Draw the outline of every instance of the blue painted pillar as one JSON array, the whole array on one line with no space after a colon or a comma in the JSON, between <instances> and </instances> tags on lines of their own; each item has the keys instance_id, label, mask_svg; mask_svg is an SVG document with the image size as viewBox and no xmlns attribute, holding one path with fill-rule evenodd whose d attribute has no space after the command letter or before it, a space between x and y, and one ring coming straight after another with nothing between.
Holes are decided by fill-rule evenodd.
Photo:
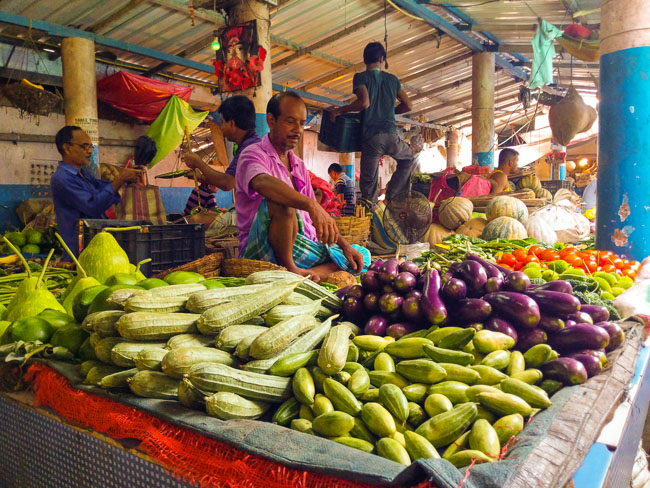
<instances>
[{"instance_id":1,"label":"blue painted pillar","mask_svg":"<svg viewBox=\"0 0 650 488\"><path fill-rule=\"evenodd\" d=\"M494 142L495 138L494 125L494 95L495 75L495 54L490 52L475 53L472 59L472 164L494 167Z\"/></svg>"},{"instance_id":2,"label":"blue painted pillar","mask_svg":"<svg viewBox=\"0 0 650 488\"><path fill-rule=\"evenodd\" d=\"M261 138L269 132L269 128L266 119L266 113L256 113L256 132Z\"/></svg>"},{"instance_id":3,"label":"blue painted pillar","mask_svg":"<svg viewBox=\"0 0 650 488\"><path fill-rule=\"evenodd\" d=\"M600 83L601 97L599 117L598 178L597 193L596 248L611 250L630 259L641 260L650 254L650 192L648 182L650 171L650 58L650 16L638 14L647 10L646 0L610 0L602 4Z\"/></svg>"}]
</instances>

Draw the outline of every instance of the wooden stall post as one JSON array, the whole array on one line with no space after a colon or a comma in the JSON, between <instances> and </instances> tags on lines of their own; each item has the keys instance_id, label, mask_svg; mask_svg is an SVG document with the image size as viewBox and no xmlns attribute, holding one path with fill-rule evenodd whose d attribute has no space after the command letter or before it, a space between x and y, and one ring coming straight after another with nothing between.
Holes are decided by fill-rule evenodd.
<instances>
[{"instance_id":1,"label":"wooden stall post","mask_svg":"<svg viewBox=\"0 0 650 488\"><path fill-rule=\"evenodd\" d=\"M495 54L490 52L481 52L473 55L472 60L472 164L493 167L494 151L494 112L495 58Z\"/></svg>"}]
</instances>

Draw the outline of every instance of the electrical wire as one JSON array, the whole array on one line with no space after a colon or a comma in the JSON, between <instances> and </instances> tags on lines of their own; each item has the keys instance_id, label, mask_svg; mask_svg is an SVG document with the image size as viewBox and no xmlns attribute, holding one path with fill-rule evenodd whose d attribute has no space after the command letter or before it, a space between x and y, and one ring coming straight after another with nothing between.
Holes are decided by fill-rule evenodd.
<instances>
[{"instance_id":1,"label":"electrical wire","mask_svg":"<svg viewBox=\"0 0 650 488\"><path fill-rule=\"evenodd\" d=\"M424 19L415 15L412 14L404 10L393 2L392 0L386 0L391 6L406 16L416 20L423 21L424 21ZM496 0L490 0L493 1L498 1Z\"/></svg>"}]
</instances>

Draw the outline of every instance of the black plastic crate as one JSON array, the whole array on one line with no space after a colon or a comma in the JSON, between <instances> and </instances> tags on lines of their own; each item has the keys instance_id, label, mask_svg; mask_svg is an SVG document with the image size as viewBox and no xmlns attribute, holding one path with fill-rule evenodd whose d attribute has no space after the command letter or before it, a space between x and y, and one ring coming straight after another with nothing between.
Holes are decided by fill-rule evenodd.
<instances>
[{"instance_id":1,"label":"black plastic crate","mask_svg":"<svg viewBox=\"0 0 650 488\"><path fill-rule=\"evenodd\" d=\"M565 180L549 180L545 181L540 181L543 188L548 190L551 194L555 194L558 190L562 189L566 189L573 190L574 184L573 182Z\"/></svg>"},{"instance_id":2,"label":"black plastic crate","mask_svg":"<svg viewBox=\"0 0 650 488\"><path fill-rule=\"evenodd\" d=\"M342 153L358 152L361 151L361 115L358 113L349 113L338 116L333 122L330 118L330 111L323 110L318 141Z\"/></svg>"},{"instance_id":3,"label":"black plastic crate","mask_svg":"<svg viewBox=\"0 0 650 488\"><path fill-rule=\"evenodd\" d=\"M117 241L127 254L131 262L135 264L150 257L152 261L142 265L141 270L145 276L149 277L155 274L200 258L205 255L205 230L201 224L154 225L146 221L107 220L102 219L86 219L81 221L83 226L83 247L87 245L96 233L107 227L122 227L141 226L140 229L112 232Z\"/></svg>"}]
</instances>

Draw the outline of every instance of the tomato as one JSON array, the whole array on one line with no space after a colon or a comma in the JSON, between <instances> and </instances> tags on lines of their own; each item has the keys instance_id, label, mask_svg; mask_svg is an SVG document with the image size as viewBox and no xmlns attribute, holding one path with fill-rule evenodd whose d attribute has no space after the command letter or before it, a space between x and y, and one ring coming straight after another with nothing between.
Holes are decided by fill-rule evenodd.
<instances>
[{"instance_id":1,"label":"tomato","mask_svg":"<svg viewBox=\"0 0 650 488\"><path fill-rule=\"evenodd\" d=\"M562 259L566 260L566 256L570 255L574 255L577 251L575 247L567 247L559 252L561 259Z\"/></svg>"},{"instance_id":2,"label":"tomato","mask_svg":"<svg viewBox=\"0 0 650 488\"><path fill-rule=\"evenodd\" d=\"M517 261L513 268L515 271L519 271L520 270L524 267L526 263L522 261Z\"/></svg>"},{"instance_id":3,"label":"tomato","mask_svg":"<svg viewBox=\"0 0 650 488\"><path fill-rule=\"evenodd\" d=\"M582 267L583 263L583 260L577 256L573 254L568 254L570 255L567 255L563 258L571 267L578 268Z\"/></svg>"},{"instance_id":4,"label":"tomato","mask_svg":"<svg viewBox=\"0 0 650 488\"><path fill-rule=\"evenodd\" d=\"M524 261L527 255L528 255L525 249L515 249L512 254L518 262L519 261Z\"/></svg>"},{"instance_id":5,"label":"tomato","mask_svg":"<svg viewBox=\"0 0 650 488\"><path fill-rule=\"evenodd\" d=\"M607 263L609 264L601 265L599 271L601 271L607 273L611 273L616 271L616 269L614 265Z\"/></svg>"},{"instance_id":6,"label":"tomato","mask_svg":"<svg viewBox=\"0 0 650 488\"><path fill-rule=\"evenodd\" d=\"M584 259L586 260L583 260L585 271L587 268L591 274L592 273L596 271L598 267L598 265L595 260Z\"/></svg>"},{"instance_id":7,"label":"tomato","mask_svg":"<svg viewBox=\"0 0 650 488\"><path fill-rule=\"evenodd\" d=\"M505 262L502 262L498 264L500 265L500 266L509 270L513 270L513 267L509 265L504 263ZM516 261L515 262L516 264Z\"/></svg>"},{"instance_id":8,"label":"tomato","mask_svg":"<svg viewBox=\"0 0 650 488\"><path fill-rule=\"evenodd\" d=\"M615 257L611 260L611 264L612 264L618 269L622 268L623 264L623 260L621 258Z\"/></svg>"},{"instance_id":9,"label":"tomato","mask_svg":"<svg viewBox=\"0 0 650 488\"><path fill-rule=\"evenodd\" d=\"M501 257L501 264L507 265L507 266L511 268L517 263L517 259L510 253L504 253Z\"/></svg>"},{"instance_id":10,"label":"tomato","mask_svg":"<svg viewBox=\"0 0 650 488\"><path fill-rule=\"evenodd\" d=\"M532 245L528 250L528 255L534 255L538 257L540 256L543 250L540 245Z\"/></svg>"},{"instance_id":11,"label":"tomato","mask_svg":"<svg viewBox=\"0 0 650 488\"><path fill-rule=\"evenodd\" d=\"M611 264L611 260L615 257L614 253L610 251L600 251L599 254L599 262L601 266L603 266L607 264Z\"/></svg>"},{"instance_id":12,"label":"tomato","mask_svg":"<svg viewBox=\"0 0 650 488\"><path fill-rule=\"evenodd\" d=\"M527 263L534 262L539 263L540 261L538 257L534 255L528 255L524 260L524 264L529 264Z\"/></svg>"},{"instance_id":13,"label":"tomato","mask_svg":"<svg viewBox=\"0 0 650 488\"><path fill-rule=\"evenodd\" d=\"M560 259L560 254L554 250L552 249L547 249L543 251L542 252L540 258L545 261L555 261Z\"/></svg>"}]
</instances>

